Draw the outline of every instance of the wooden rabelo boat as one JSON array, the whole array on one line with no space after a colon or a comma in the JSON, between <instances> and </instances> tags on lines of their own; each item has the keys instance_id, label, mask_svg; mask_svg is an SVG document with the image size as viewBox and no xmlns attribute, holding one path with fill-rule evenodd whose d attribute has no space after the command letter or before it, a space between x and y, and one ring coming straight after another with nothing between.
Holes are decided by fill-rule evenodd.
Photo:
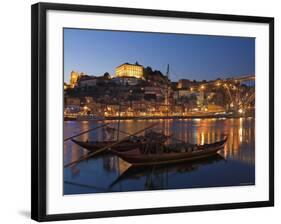
<instances>
[{"instance_id":1,"label":"wooden rabelo boat","mask_svg":"<svg viewBox=\"0 0 281 224\"><path fill-rule=\"evenodd\" d=\"M223 149L225 144L227 140L227 136L223 140L209 144L200 145L190 144L176 144L159 147L157 150L152 150L145 151L138 148L124 152L117 151L113 149L111 149L114 154L118 156L125 161L135 166L146 166L167 164L178 163L188 161L193 161L209 157L216 155L219 150Z\"/></svg>"},{"instance_id":2,"label":"wooden rabelo boat","mask_svg":"<svg viewBox=\"0 0 281 224\"><path fill-rule=\"evenodd\" d=\"M111 148L112 150L121 151L119 152L126 151L133 149L138 148L142 149L148 142L153 142L156 144L162 144L171 136L167 136L161 133L160 133L152 131L146 133L142 136L132 136L128 139L124 141L122 141ZM71 139L73 142L82 147L90 151L96 151L109 145L113 144L118 141L81 141L73 139Z\"/></svg>"}]
</instances>

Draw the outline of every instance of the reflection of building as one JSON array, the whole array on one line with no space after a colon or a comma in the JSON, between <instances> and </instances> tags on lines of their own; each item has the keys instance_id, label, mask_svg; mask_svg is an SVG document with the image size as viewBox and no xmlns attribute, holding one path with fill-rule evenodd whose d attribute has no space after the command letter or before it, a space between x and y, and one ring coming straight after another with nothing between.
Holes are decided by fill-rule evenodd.
<instances>
[{"instance_id":1,"label":"reflection of building","mask_svg":"<svg viewBox=\"0 0 281 224\"><path fill-rule=\"evenodd\" d=\"M144 78L144 76L143 67L137 63L135 64L124 63L116 68L115 73L116 77L131 77L140 78Z\"/></svg>"}]
</instances>

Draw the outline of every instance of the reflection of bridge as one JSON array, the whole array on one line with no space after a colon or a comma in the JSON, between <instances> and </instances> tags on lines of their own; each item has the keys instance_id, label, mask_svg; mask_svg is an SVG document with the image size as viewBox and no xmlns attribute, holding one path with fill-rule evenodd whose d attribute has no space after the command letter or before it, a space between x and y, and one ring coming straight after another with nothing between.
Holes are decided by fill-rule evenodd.
<instances>
[{"instance_id":1,"label":"reflection of bridge","mask_svg":"<svg viewBox=\"0 0 281 224\"><path fill-rule=\"evenodd\" d=\"M196 85L190 87L190 90L199 92L204 95L206 92L215 90L216 91L222 91L227 96L228 100L226 107L226 109L232 111L240 113L244 113L252 108L255 98L255 88L250 88L245 86L241 84L247 81L255 81L255 75L246 75L242 76L224 79L219 79L207 82L201 82L200 84Z\"/></svg>"}]
</instances>

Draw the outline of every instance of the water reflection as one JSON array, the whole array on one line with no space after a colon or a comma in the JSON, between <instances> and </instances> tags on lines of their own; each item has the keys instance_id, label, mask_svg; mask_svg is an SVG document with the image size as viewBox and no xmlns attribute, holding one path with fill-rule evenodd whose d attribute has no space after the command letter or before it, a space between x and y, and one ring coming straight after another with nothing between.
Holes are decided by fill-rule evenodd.
<instances>
[{"instance_id":1,"label":"water reflection","mask_svg":"<svg viewBox=\"0 0 281 224\"><path fill-rule=\"evenodd\" d=\"M196 162L182 163L175 165L172 164L164 166L142 167L135 167L131 166L126 169L111 183L109 187L109 191L117 184L122 181L130 179L139 179L145 177L146 181L145 182L145 186L150 186L147 189L153 190L158 189L164 189L169 187L169 179L167 174L174 175L181 173L185 173L195 171L199 169L199 167L203 165L215 163L225 159L219 155L215 155L210 158L201 160ZM159 179L161 180L159 183Z\"/></svg>"},{"instance_id":2,"label":"water reflection","mask_svg":"<svg viewBox=\"0 0 281 224\"><path fill-rule=\"evenodd\" d=\"M158 122L158 125L154 129L158 131L163 131L165 135L174 135L165 143L168 144L177 139L183 141L199 144L209 143L220 140L227 134L228 140L224 149L219 152L220 157L215 159L214 158L194 163L180 164L163 167L153 167L143 170L133 170L129 168L130 165L117 157L112 155L102 155L68 168L64 169L64 194L92 193L97 192L142 190L157 189L171 189L197 187L229 186L255 183L255 120L251 118L241 118L239 119L209 119L149 120L127 121L120 121L120 129L127 132L132 133L144 128L153 123ZM85 130L101 125L102 122L92 122L94 121L75 122L71 121L64 124L64 138L68 137ZM74 161L89 152L70 141L64 143L64 164ZM80 140L102 140L104 135L104 128L88 133L79 137ZM117 127L117 121L105 121L113 127ZM127 136L120 133L120 138ZM162 185L160 180L164 181Z\"/></svg>"}]
</instances>

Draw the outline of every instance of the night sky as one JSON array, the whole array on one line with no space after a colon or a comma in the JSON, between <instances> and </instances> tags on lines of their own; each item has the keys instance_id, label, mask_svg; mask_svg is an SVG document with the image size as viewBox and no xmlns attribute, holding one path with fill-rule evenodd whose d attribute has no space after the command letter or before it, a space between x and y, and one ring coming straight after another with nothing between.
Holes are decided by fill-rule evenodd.
<instances>
[{"instance_id":1,"label":"night sky","mask_svg":"<svg viewBox=\"0 0 281 224\"><path fill-rule=\"evenodd\" d=\"M145 67L150 66L154 70L159 70L165 75L168 63L170 66L170 79L176 81L183 78L201 80L211 80L219 78L224 78L255 73L255 38L198 35L149 33L139 32L124 32L95 30L77 29L64 29L64 76L65 82L69 82L70 72L73 70L91 75L99 76L107 72L114 76L115 67L125 62L132 63L137 62Z\"/></svg>"}]
</instances>

